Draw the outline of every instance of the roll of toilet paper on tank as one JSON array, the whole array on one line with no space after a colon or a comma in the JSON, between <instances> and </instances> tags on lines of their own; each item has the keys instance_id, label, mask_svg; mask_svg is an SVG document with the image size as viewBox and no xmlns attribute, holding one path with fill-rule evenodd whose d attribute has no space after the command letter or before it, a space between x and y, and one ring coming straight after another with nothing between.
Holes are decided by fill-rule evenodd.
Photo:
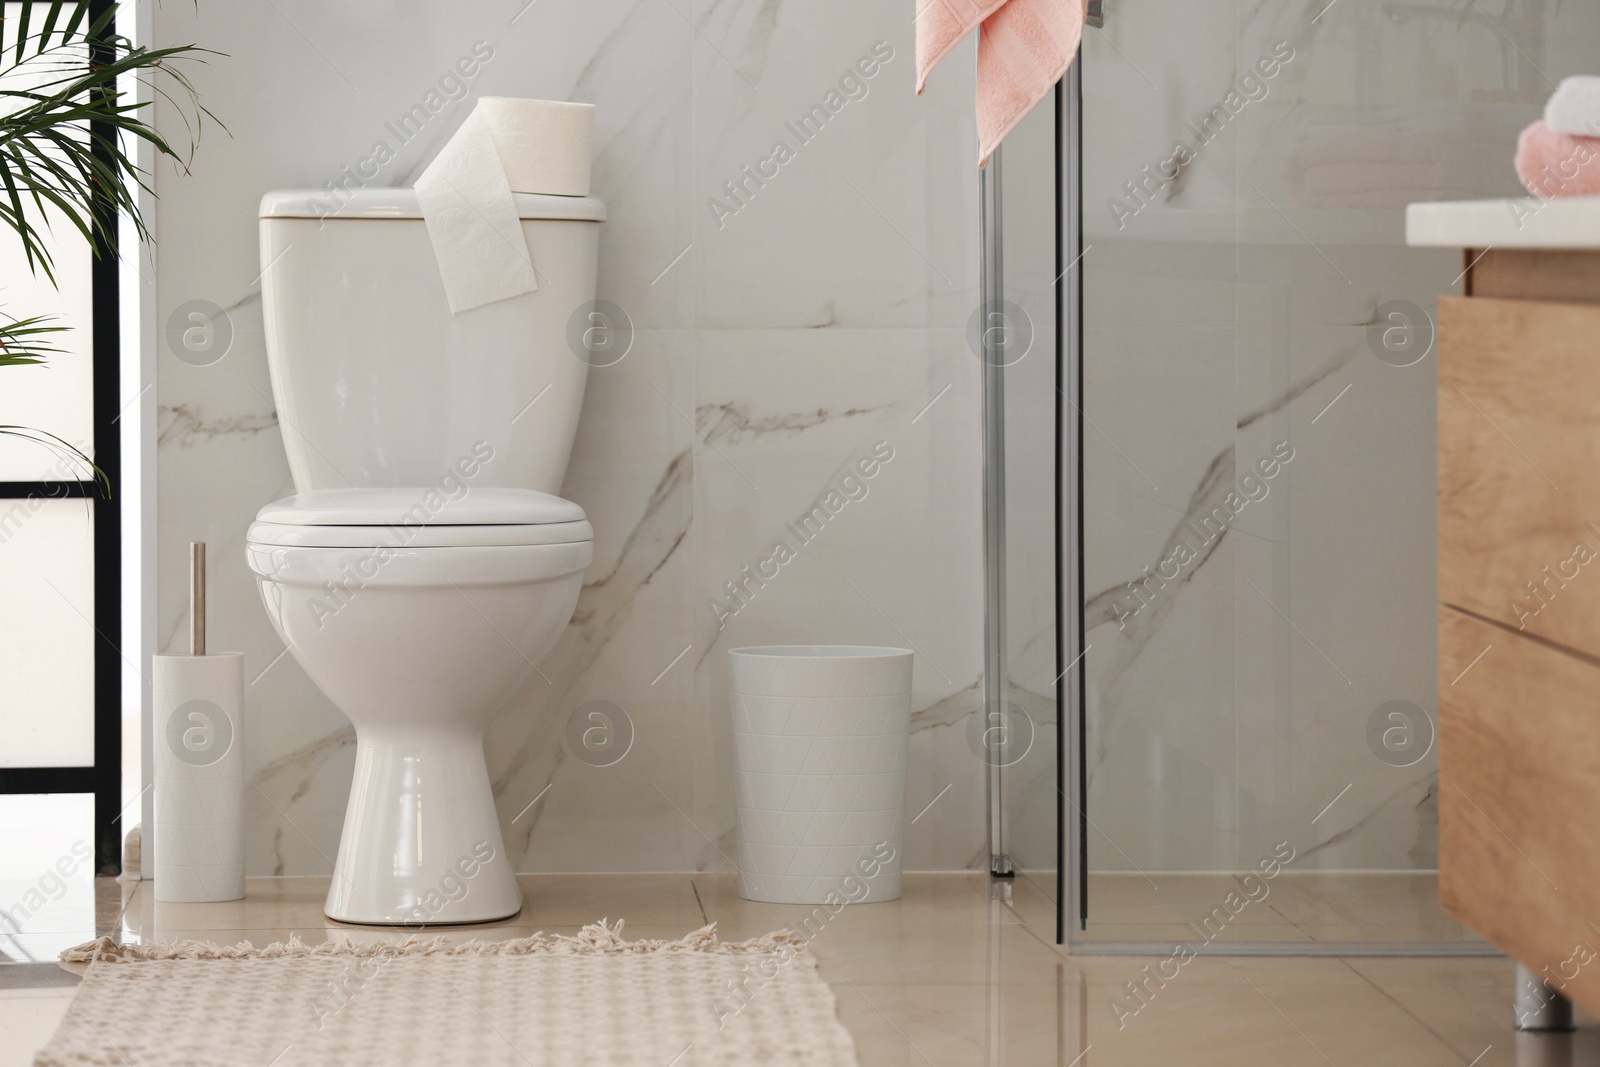
<instances>
[{"instance_id":1,"label":"roll of toilet paper on tank","mask_svg":"<svg viewBox=\"0 0 1600 1067\"><path fill-rule=\"evenodd\" d=\"M511 190L517 192L586 197L589 193L595 105L503 97L483 97L476 108L486 122Z\"/></svg>"},{"instance_id":2,"label":"roll of toilet paper on tank","mask_svg":"<svg viewBox=\"0 0 1600 1067\"><path fill-rule=\"evenodd\" d=\"M513 192L587 196L592 145L593 105L490 97L483 98L419 178L415 188L453 314L538 289L537 276L512 196Z\"/></svg>"}]
</instances>

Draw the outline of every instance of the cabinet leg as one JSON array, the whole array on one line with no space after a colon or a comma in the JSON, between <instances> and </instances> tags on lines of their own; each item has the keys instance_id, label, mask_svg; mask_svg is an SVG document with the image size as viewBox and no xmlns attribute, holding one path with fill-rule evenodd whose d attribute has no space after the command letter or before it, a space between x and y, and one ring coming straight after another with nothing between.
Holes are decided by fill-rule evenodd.
<instances>
[{"instance_id":1,"label":"cabinet leg","mask_svg":"<svg viewBox=\"0 0 1600 1067\"><path fill-rule=\"evenodd\" d=\"M1516 973L1515 1004L1515 1028L1524 1031L1569 1031L1573 1029L1573 1007L1570 1000L1549 987L1537 973L1519 964Z\"/></svg>"}]
</instances>

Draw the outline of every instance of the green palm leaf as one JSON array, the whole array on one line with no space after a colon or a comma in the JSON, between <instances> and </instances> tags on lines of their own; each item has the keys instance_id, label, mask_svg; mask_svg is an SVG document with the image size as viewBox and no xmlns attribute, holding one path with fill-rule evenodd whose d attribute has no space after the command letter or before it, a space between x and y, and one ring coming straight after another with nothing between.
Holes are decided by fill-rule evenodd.
<instances>
[{"instance_id":1,"label":"green palm leaf","mask_svg":"<svg viewBox=\"0 0 1600 1067\"><path fill-rule=\"evenodd\" d=\"M68 332L70 328L63 325L49 325L55 321L54 316L36 316L7 323L0 323L0 366L17 365L36 365L45 362L47 356L63 351L41 339L47 336Z\"/></svg>"},{"instance_id":2,"label":"green palm leaf","mask_svg":"<svg viewBox=\"0 0 1600 1067\"><path fill-rule=\"evenodd\" d=\"M0 436L21 439L41 446L56 456L68 469L75 468L90 476L105 497L110 498L109 478L85 453L75 446L54 434L33 428L8 424L0 424Z\"/></svg>"},{"instance_id":3,"label":"green palm leaf","mask_svg":"<svg viewBox=\"0 0 1600 1067\"><path fill-rule=\"evenodd\" d=\"M192 45L154 49L139 47L115 31L116 4L91 19L87 3L23 1L10 27L0 4L0 40L13 41L0 56L0 103L0 223L19 239L30 270L57 284L50 218L61 218L89 243L95 255L117 254L117 223L125 215L142 241L150 236L138 204L139 193L152 191L134 159L140 141L185 169L207 118L218 121L200 101L180 63L218 54ZM64 352L50 340L69 329L44 315L0 321L0 366L34 366ZM149 106L127 91L124 79L132 78L149 87L155 96L176 104L190 134L182 153L144 118ZM0 424L0 435L31 440L94 472L96 482L108 489L108 480L87 455L54 434Z\"/></svg>"}]
</instances>

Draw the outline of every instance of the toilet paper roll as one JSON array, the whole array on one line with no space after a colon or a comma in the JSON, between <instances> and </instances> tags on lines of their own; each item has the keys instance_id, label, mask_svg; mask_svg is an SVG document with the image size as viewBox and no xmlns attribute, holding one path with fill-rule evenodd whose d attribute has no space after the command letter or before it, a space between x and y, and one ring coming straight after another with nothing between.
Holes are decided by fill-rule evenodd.
<instances>
[{"instance_id":1,"label":"toilet paper roll","mask_svg":"<svg viewBox=\"0 0 1600 1067\"><path fill-rule=\"evenodd\" d=\"M573 196L589 196L594 114L593 104L500 97L483 97L476 107L485 120L512 192Z\"/></svg>"},{"instance_id":2,"label":"toilet paper roll","mask_svg":"<svg viewBox=\"0 0 1600 1067\"><path fill-rule=\"evenodd\" d=\"M453 314L538 289L537 276L512 196L512 191L582 196L588 193L593 117L593 105L496 97L483 98L419 178L415 187Z\"/></svg>"}]
</instances>

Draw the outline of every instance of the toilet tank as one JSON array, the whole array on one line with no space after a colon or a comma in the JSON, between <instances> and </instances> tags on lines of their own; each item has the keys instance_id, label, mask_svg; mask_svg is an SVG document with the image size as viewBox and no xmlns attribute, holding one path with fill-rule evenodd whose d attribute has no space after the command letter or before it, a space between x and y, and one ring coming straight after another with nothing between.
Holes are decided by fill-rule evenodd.
<instances>
[{"instance_id":1,"label":"toilet tank","mask_svg":"<svg viewBox=\"0 0 1600 1067\"><path fill-rule=\"evenodd\" d=\"M340 191L296 190L269 192L260 203L260 233L265 341L278 419L296 490L434 486L464 459L481 461L471 484L559 493L575 434L589 366L584 340L610 324L590 315L595 288L598 230L606 209L597 198L514 194L540 289L453 315L413 190Z\"/></svg>"}]
</instances>

